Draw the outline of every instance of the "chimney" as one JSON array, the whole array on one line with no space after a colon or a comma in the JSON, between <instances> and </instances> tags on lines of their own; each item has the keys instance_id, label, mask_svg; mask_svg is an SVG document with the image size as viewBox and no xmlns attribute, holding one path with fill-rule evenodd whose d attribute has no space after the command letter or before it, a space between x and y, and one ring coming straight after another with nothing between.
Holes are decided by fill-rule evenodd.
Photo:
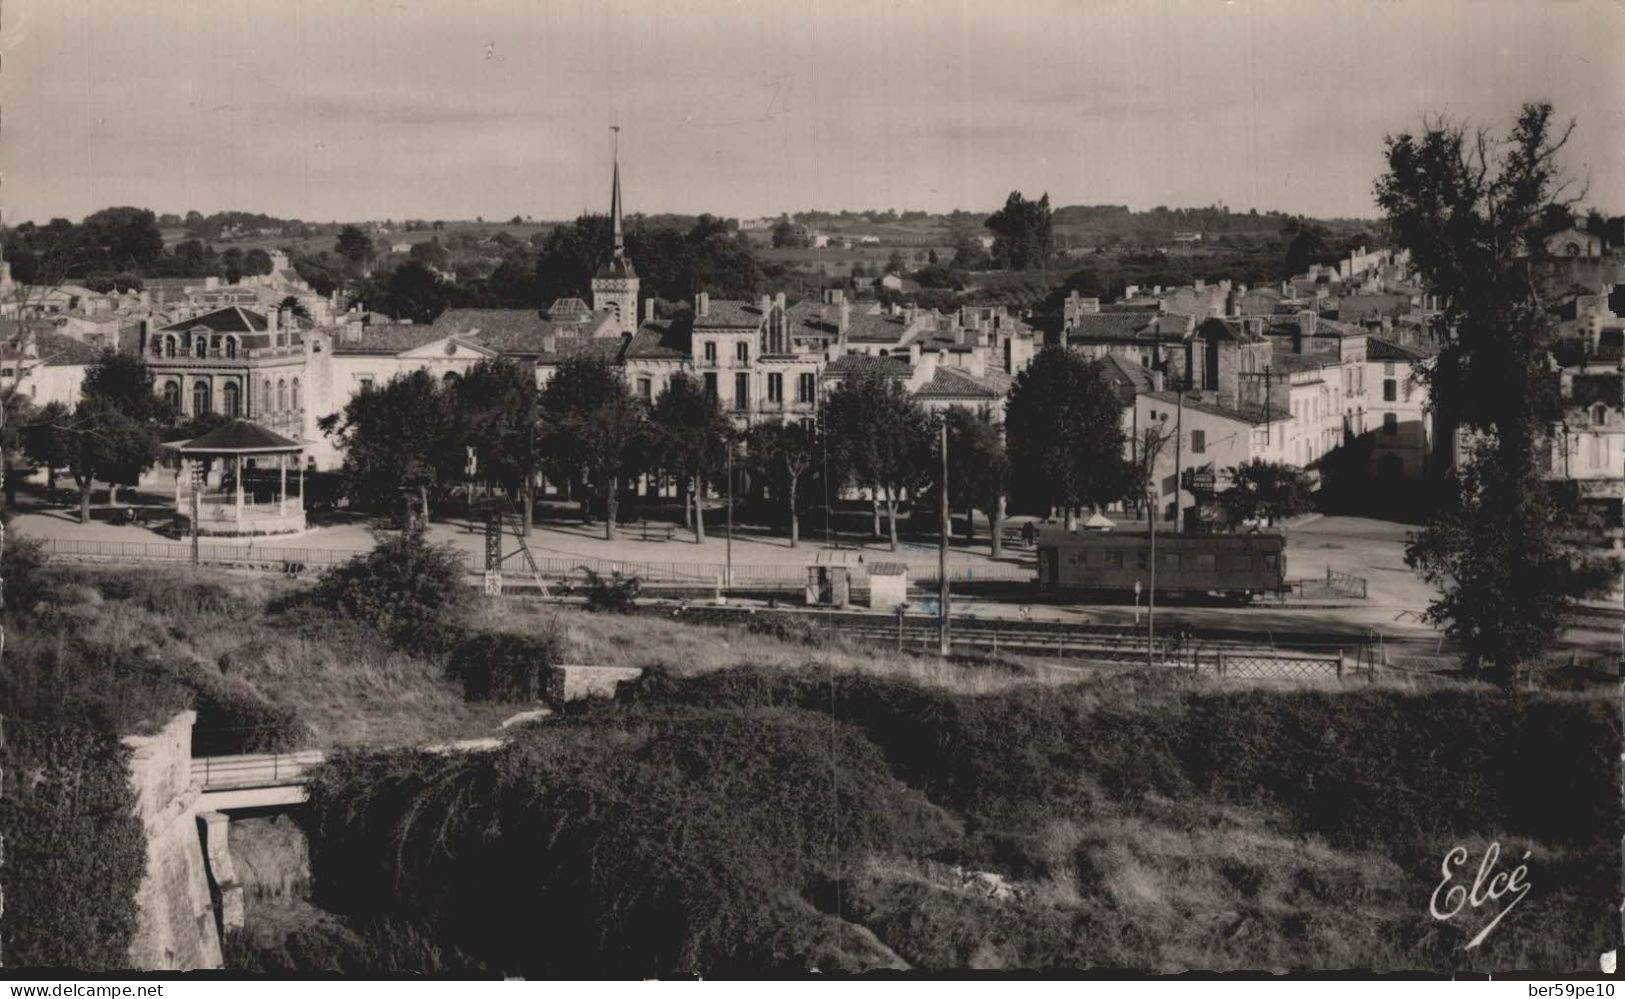
<instances>
[{"instance_id":1,"label":"chimney","mask_svg":"<svg viewBox=\"0 0 1625 999\"><path fill-rule=\"evenodd\" d=\"M139 321L138 351L143 354L147 353L150 348L151 328L151 320L144 318Z\"/></svg>"},{"instance_id":2,"label":"chimney","mask_svg":"<svg viewBox=\"0 0 1625 999\"><path fill-rule=\"evenodd\" d=\"M915 339L908 344L908 356L911 366L915 366L920 363L922 352L922 346L919 339Z\"/></svg>"},{"instance_id":3,"label":"chimney","mask_svg":"<svg viewBox=\"0 0 1625 999\"><path fill-rule=\"evenodd\" d=\"M705 317L709 315L709 296L708 292L698 292L695 298L695 307L694 312L696 317Z\"/></svg>"},{"instance_id":4,"label":"chimney","mask_svg":"<svg viewBox=\"0 0 1625 999\"><path fill-rule=\"evenodd\" d=\"M267 332L269 333L272 346L279 346L280 306L273 306L267 308L265 315L267 326Z\"/></svg>"},{"instance_id":5,"label":"chimney","mask_svg":"<svg viewBox=\"0 0 1625 999\"><path fill-rule=\"evenodd\" d=\"M774 302L775 306L782 311L786 308L786 294L781 291L776 294Z\"/></svg>"},{"instance_id":6,"label":"chimney","mask_svg":"<svg viewBox=\"0 0 1625 999\"><path fill-rule=\"evenodd\" d=\"M850 324L851 304L842 296L837 299L837 332L839 341L844 343Z\"/></svg>"},{"instance_id":7,"label":"chimney","mask_svg":"<svg viewBox=\"0 0 1625 999\"><path fill-rule=\"evenodd\" d=\"M655 299L651 297L644 300L643 321L647 323L655 321Z\"/></svg>"},{"instance_id":8,"label":"chimney","mask_svg":"<svg viewBox=\"0 0 1625 999\"><path fill-rule=\"evenodd\" d=\"M1316 335L1318 315L1314 310L1301 310L1298 314L1298 323L1301 335L1311 337Z\"/></svg>"},{"instance_id":9,"label":"chimney","mask_svg":"<svg viewBox=\"0 0 1625 999\"><path fill-rule=\"evenodd\" d=\"M772 306L772 300L769 296L764 294L760 298L759 306L761 314L764 318L767 316Z\"/></svg>"}]
</instances>

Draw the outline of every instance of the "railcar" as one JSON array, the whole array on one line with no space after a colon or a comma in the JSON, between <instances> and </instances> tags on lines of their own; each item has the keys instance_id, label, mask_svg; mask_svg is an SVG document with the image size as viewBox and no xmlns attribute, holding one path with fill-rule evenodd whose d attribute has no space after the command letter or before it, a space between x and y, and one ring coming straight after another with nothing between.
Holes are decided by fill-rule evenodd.
<instances>
[{"instance_id":1,"label":"railcar","mask_svg":"<svg viewBox=\"0 0 1625 999\"><path fill-rule=\"evenodd\" d=\"M1155 591L1159 598L1216 596L1247 602L1257 595L1283 592L1286 587L1285 537L1277 533L1207 534L1156 533L1155 540L1155 573L1152 569L1153 540L1147 532L1092 531L1051 528L1040 531L1038 547L1038 586L1044 591L1090 596L1112 597L1135 594L1137 583L1141 592Z\"/></svg>"}]
</instances>

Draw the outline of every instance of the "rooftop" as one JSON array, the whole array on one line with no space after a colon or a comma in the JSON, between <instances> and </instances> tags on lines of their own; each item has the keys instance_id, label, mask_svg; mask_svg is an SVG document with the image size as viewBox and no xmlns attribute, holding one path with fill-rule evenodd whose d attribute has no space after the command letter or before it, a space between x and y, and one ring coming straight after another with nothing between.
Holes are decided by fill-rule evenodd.
<instances>
[{"instance_id":1,"label":"rooftop","mask_svg":"<svg viewBox=\"0 0 1625 999\"><path fill-rule=\"evenodd\" d=\"M184 331L203 327L215 332L267 332L268 326L266 318L261 314L233 305L176 322L164 328L168 331Z\"/></svg>"}]
</instances>

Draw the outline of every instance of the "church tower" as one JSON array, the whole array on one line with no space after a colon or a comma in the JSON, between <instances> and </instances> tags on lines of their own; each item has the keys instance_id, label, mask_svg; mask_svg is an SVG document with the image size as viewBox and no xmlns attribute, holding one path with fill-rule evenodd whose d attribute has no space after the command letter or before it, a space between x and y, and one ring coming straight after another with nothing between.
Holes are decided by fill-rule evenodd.
<instances>
[{"instance_id":1,"label":"church tower","mask_svg":"<svg viewBox=\"0 0 1625 999\"><path fill-rule=\"evenodd\" d=\"M639 279L632 263L625 253L618 157L618 138L619 126L614 126L615 142L611 209L613 232L612 256L598 271L591 283L593 311L608 310L615 315L618 328L621 332L635 331L638 324Z\"/></svg>"}]
</instances>

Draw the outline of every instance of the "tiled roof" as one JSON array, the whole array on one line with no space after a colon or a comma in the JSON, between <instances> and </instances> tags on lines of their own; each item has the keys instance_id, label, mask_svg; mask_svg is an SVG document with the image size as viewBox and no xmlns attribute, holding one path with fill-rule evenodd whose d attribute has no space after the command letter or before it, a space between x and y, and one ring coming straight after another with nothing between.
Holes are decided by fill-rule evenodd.
<instances>
[{"instance_id":1,"label":"tiled roof","mask_svg":"<svg viewBox=\"0 0 1625 999\"><path fill-rule=\"evenodd\" d=\"M36 355L46 367L55 367L93 364L100 359L105 351L52 330L40 329L34 331ZM15 319L0 320L0 335L8 339L15 335L16 327ZM7 348L0 351L0 355L10 360L17 356L16 351Z\"/></svg>"},{"instance_id":2,"label":"tiled roof","mask_svg":"<svg viewBox=\"0 0 1625 999\"><path fill-rule=\"evenodd\" d=\"M268 323L263 315L234 305L179 321L164 328L170 331L184 331L202 326L216 332L262 332L268 330Z\"/></svg>"},{"instance_id":3,"label":"tiled roof","mask_svg":"<svg viewBox=\"0 0 1625 999\"><path fill-rule=\"evenodd\" d=\"M1367 359L1371 361L1393 361L1414 362L1424 360L1426 355L1419 351L1378 336L1371 336L1368 341Z\"/></svg>"},{"instance_id":4,"label":"tiled roof","mask_svg":"<svg viewBox=\"0 0 1625 999\"><path fill-rule=\"evenodd\" d=\"M596 337L594 338L560 338L555 341L553 351L549 353L538 353L535 357L536 363L542 365L555 365L571 358L585 356L597 357L612 363L620 361L626 341L619 337Z\"/></svg>"},{"instance_id":5,"label":"tiled roof","mask_svg":"<svg viewBox=\"0 0 1625 999\"><path fill-rule=\"evenodd\" d=\"M851 375L867 371L871 371L895 377L907 377L912 369L908 361L898 357L849 354L834 359L826 364L823 371L825 377Z\"/></svg>"},{"instance_id":6,"label":"tiled roof","mask_svg":"<svg viewBox=\"0 0 1625 999\"><path fill-rule=\"evenodd\" d=\"M950 366L938 365L931 380L916 390L915 395L923 397L985 399L1000 399L1004 394L991 385L965 371Z\"/></svg>"},{"instance_id":7,"label":"tiled roof","mask_svg":"<svg viewBox=\"0 0 1625 999\"><path fill-rule=\"evenodd\" d=\"M893 343L901 341L908 327L904 317L884 314L853 314L850 318L846 340L864 342Z\"/></svg>"},{"instance_id":8,"label":"tiled roof","mask_svg":"<svg viewBox=\"0 0 1625 999\"><path fill-rule=\"evenodd\" d=\"M628 342L622 355L623 359L681 360L691 357L687 334L687 324L674 323L670 321L645 322Z\"/></svg>"},{"instance_id":9,"label":"tiled roof","mask_svg":"<svg viewBox=\"0 0 1625 999\"><path fill-rule=\"evenodd\" d=\"M301 447L300 443L283 436L246 419L237 419L213 429L198 437L171 445L177 449L189 452L241 452L293 450Z\"/></svg>"},{"instance_id":10,"label":"tiled roof","mask_svg":"<svg viewBox=\"0 0 1625 999\"><path fill-rule=\"evenodd\" d=\"M1152 391L1155 385L1153 373L1142 365L1128 360L1115 353L1106 355L1102 362L1102 373L1118 392L1120 400L1124 405L1131 405L1138 394Z\"/></svg>"},{"instance_id":11,"label":"tiled roof","mask_svg":"<svg viewBox=\"0 0 1625 999\"><path fill-rule=\"evenodd\" d=\"M548 353L550 340L560 344L582 339L606 339L618 344L620 336L603 336L605 325L613 321L609 312L591 313L588 322L569 321L555 322L535 310L519 309L447 309L431 324L442 335L456 334L474 339L500 353L533 356Z\"/></svg>"},{"instance_id":12,"label":"tiled roof","mask_svg":"<svg viewBox=\"0 0 1625 999\"><path fill-rule=\"evenodd\" d=\"M591 315L591 310L583 299L576 297L556 299L546 310L546 318L555 322L574 321L584 321Z\"/></svg>"},{"instance_id":13,"label":"tiled roof","mask_svg":"<svg viewBox=\"0 0 1625 999\"><path fill-rule=\"evenodd\" d=\"M1198 411L1254 426L1260 426L1270 423L1290 422L1290 412L1269 412L1258 406L1224 407L1214 403L1204 401L1198 396L1186 392L1183 404L1186 409ZM1180 394L1175 392L1154 391L1145 393L1147 397L1176 407L1180 401Z\"/></svg>"},{"instance_id":14,"label":"tiled roof","mask_svg":"<svg viewBox=\"0 0 1625 999\"><path fill-rule=\"evenodd\" d=\"M1286 353L1272 355L1270 361L1271 367L1278 372L1292 373L1324 369L1328 367L1336 366L1337 362L1335 358L1330 356Z\"/></svg>"},{"instance_id":15,"label":"tiled roof","mask_svg":"<svg viewBox=\"0 0 1625 999\"><path fill-rule=\"evenodd\" d=\"M1227 337L1243 343L1260 343L1266 340L1261 330L1262 321L1250 321L1249 318L1235 317L1233 318L1212 318L1205 320L1198 328L1199 333L1209 336L1217 335Z\"/></svg>"},{"instance_id":16,"label":"tiled roof","mask_svg":"<svg viewBox=\"0 0 1625 999\"><path fill-rule=\"evenodd\" d=\"M360 342L335 342L333 348L334 354L393 355L416 349L450 334L441 330L437 330L433 324L420 324L377 323L363 326Z\"/></svg>"},{"instance_id":17,"label":"tiled roof","mask_svg":"<svg viewBox=\"0 0 1625 999\"><path fill-rule=\"evenodd\" d=\"M712 299L708 302L706 314L702 316L696 315L693 320L695 328L722 328L757 327L763 322L763 313L758 303L724 299Z\"/></svg>"},{"instance_id":18,"label":"tiled roof","mask_svg":"<svg viewBox=\"0 0 1625 999\"><path fill-rule=\"evenodd\" d=\"M1155 317L1142 312L1124 313L1113 313L1104 312L1078 316L1074 325L1065 331L1068 342L1109 341L1122 342L1146 339L1153 335Z\"/></svg>"}]
</instances>

